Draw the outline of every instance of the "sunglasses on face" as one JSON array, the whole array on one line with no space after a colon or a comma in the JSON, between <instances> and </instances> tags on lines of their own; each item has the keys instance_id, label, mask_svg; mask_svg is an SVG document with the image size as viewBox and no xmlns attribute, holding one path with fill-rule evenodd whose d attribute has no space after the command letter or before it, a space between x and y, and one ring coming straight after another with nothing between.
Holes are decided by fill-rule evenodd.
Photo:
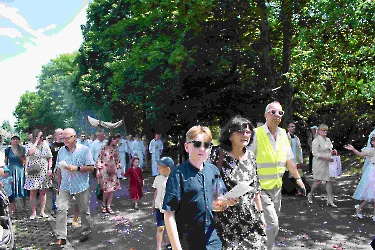
<instances>
[{"instance_id":1,"label":"sunglasses on face","mask_svg":"<svg viewBox=\"0 0 375 250\"><path fill-rule=\"evenodd\" d=\"M319 131L328 132L328 129L323 129Z\"/></svg>"},{"instance_id":2,"label":"sunglasses on face","mask_svg":"<svg viewBox=\"0 0 375 250\"><path fill-rule=\"evenodd\" d=\"M68 140L76 135L72 135L68 137L66 137L60 138L63 140Z\"/></svg>"},{"instance_id":3,"label":"sunglasses on face","mask_svg":"<svg viewBox=\"0 0 375 250\"><path fill-rule=\"evenodd\" d=\"M202 142L201 141L197 141L193 140L186 143L193 143L193 146L196 148L200 148L202 144ZM205 149L208 149L212 147L212 143L210 142L204 142L203 145Z\"/></svg>"},{"instance_id":4,"label":"sunglasses on face","mask_svg":"<svg viewBox=\"0 0 375 250\"><path fill-rule=\"evenodd\" d=\"M276 115L283 116L285 112L281 110L271 109L267 111L266 112L266 113L270 113L274 115Z\"/></svg>"},{"instance_id":5,"label":"sunglasses on face","mask_svg":"<svg viewBox=\"0 0 375 250\"><path fill-rule=\"evenodd\" d=\"M241 130L237 130L238 133L242 135L246 135L244 134L248 135L251 135L252 133L252 131L248 129L243 129Z\"/></svg>"}]
</instances>

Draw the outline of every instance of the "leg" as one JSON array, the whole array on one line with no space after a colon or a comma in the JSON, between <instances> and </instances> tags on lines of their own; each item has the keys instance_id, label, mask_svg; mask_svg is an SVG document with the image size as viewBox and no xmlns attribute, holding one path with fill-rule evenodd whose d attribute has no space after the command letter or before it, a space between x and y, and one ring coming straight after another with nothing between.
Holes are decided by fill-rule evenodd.
<instances>
[{"instance_id":1,"label":"leg","mask_svg":"<svg viewBox=\"0 0 375 250\"><path fill-rule=\"evenodd\" d=\"M67 213L72 197L72 195L67 192L63 190L60 190L56 200L57 212L56 223L56 227L55 231L58 239L65 239L66 241L67 235Z\"/></svg>"},{"instance_id":2,"label":"leg","mask_svg":"<svg viewBox=\"0 0 375 250\"><path fill-rule=\"evenodd\" d=\"M75 206L75 215L74 220L77 221L78 221L79 217L79 207L76 201Z\"/></svg>"},{"instance_id":3,"label":"leg","mask_svg":"<svg viewBox=\"0 0 375 250\"><path fill-rule=\"evenodd\" d=\"M111 204L113 199L113 193L115 192L111 191L113 192L108 192L107 204L106 209L107 207L107 212L111 214L112 214L114 213L111 208Z\"/></svg>"},{"instance_id":4,"label":"leg","mask_svg":"<svg viewBox=\"0 0 375 250\"><path fill-rule=\"evenodd\" d=\"M277 213L273 199L273 197L272 190L268 191L261 191L261 200L264 213L265 219L267 225L266 229L267 241L267 248L268 250L272 250L276 236L278 232L279 225Z\"/></svg>"},{"instance_id":5,"label":"leg","mask_svg":"<svg viewBox=\"0 0 375 250\"><path fill-rule=\"evenodd\" d=\"M368 203L368 201L364 200L359 206L360 209L362 210ZM375 202L374 204L374 209L375 207Z\"/></svg>"},{"instance_id":6,"label":"leg","mask_svg":"<svg viewBox=\"0 0 375 250\"><path fill-rule=\"evenodd\" d=\"M36 202L37 190L30 190L30 200L31 210L31 214L32 218L34 216L36 216Z\"/></svg>"},{"instance_id":7,"label":"leg","mask_svg":"<svg viewBox=\"0 0 375 250\"><path fill-rule=\"evenodd\" d=\"M107 208L108 193L109 192L104 192L103 190L103 195L102 206L101 206L103 214L104 213L108 212L107 211L106 206Z\"/></svg>"},{"instance_id":8,"label":"leg","mask_svg":"<svg viewBox=\"0 0 375 250\"><path fill-rule=\"evenodd\" d=\"M332 192L333 186L331 181L327 181L326 183L327 199L327 204L328 204L333 207L338 207L334 204L333 199L333 190Z\"/></svg>"},{"instance_id":9,"label":"leg","mask_svg":"<svg viewBox=\"0 0 375 250\"><path fill-rule=\"evenodd\" d=\"M40 214L43 215L45 214L45 210L46 198L46 189L41 189L40 191L39 189L40 195L40 207L41 209Z\"/></svg>"},{"instance_id":10,"label":"leg","mask_svg":"<svg viewBox=\"0 0 375 250\"><path fill-rule=\"evenodd\" d=\"M164 226L158 226L157 229L156 239L157 245L157 250L161 250L162 246L162 241L164 229Z\"/></svg>"},{"instance_id":11,"label":"leg","mask_svg":"<svg viewBox=\"0 0 375 250\"><path fill-rule=\"evenodd\" d=\"M75 195L76 199L77 202L79 206L79 210L82 216L81 218L82 232L83 235L87 235L90 233L92 221L91 222L90 209L90 196L89 189Z\"/></svg>"}]
</instances>

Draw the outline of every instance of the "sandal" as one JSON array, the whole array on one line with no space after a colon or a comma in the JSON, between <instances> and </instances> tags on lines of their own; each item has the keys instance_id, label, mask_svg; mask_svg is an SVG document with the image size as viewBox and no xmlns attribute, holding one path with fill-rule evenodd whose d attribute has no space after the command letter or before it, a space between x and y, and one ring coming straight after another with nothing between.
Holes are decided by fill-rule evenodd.
<instances>
[{"instance_id":1,"label":"sandal","mask_svg":"<svg viewBox=\"0 0 375 250\"><path fill-rule=\"evenodd\" d=\"M114 214L114 211L109 207L107 207L106 210L109 214Z\"/></svg>"},{"instance_id":2,"label":"sandal","mask_svg":"<svg viewBox=\"0 0 375 250\"><path fill-rule=\"evenodd\" d=\"M107 209L105 205L102 204L101 207L102 213L107 213Z\"/></svg>"}]
</instances>

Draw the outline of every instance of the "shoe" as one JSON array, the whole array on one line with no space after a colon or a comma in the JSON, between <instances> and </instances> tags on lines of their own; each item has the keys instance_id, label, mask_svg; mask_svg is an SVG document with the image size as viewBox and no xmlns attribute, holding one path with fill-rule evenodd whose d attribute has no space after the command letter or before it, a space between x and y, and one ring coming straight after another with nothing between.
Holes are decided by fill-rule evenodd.
<instances>
[{"instance_id":1,"label":"shoe","mask_svg":"<svg viewBox=\"0 0 375 250\"><path fill-rule=\"evenodd\" d=\"M167 244L166 247L167 250L172 250L172 248L171 244Z\"/></svg>"},{"instance_id":2,"label":"shoe","mask_svg":"<svg viewBox=\"0 0 375 250\"><path fill-rule=\"evenodd\" d=\"M356 215L359 219L363 219L362 209L360 209L358 204L356 205L355 206L356 211Z\"/></svg>"},{"instance_id":3,"label":"shoe","mask_svg":"<svg viewBox=\"0 0 375 250\"><path fill-rule=\"evenodd\" d=\"M102 212L103 213L107 213L107 210L106 206L102 204L101 206Z\"/></svg>"},{"instance_id":4,"label":"shoe","mask_svg":"<svg viewBox=\"0 0 375 250\"><path fill-rule=\"evenodd\" d=\"M109 214L114 214L114 211L109 207L107 207L106 210Z\"/></svg>"},{"instance_id":5,"label":"shoe","mask_svg":"<svg viewBox=\"0 0 375 250\"><path fill-rule=\"evenodd\" d=\"M330 202L327 201L326 205L327 203L327 206L330 206L334 208L337 208L337 204L336 206L332 201Z\"/></svg>"},{"instance_id":6,"label":"shoe","mask_svg":"<svg viewBox=\"0 0 375 250\"><path fill-rule=\"evenodd\" d=\"M313 202L312 197L312 193L310 193L307 195L308 203L312 204Z\"/></svg>"},{"instance_id":7,"label":"shoe","mask_svg":"<svg viewBox=\"0 0 375 250\"><path fill-rule=\"evenodd\" d=\"M76 216L72 222L72 227L78 227L79 225L79 218L77 217Z\"/></svg>"},{"instance_id":8,"label":"shoe","mask_svg":"<svg viewBox=\"0 0 375 250\"><path fill-rule=\"evenodd\" d=\"M30 218L30 220L34 220L36 217L36 215L31 215Z\"/></svg>"},{"instance_id":9,"label":"shoe","mask_svg":"<svg viewBox=\"0 0 375 250\"><path fill-rule=\"evenodd\" d=\"M54 243L53 243L50 245L61 246L66 245L66 239L58 239L58 241Z\"/></svg>"},{"instance_id":10,"label":"shoe","mask_svg":"<svg viewBox=\"0 0 375 250\"><path fill-rule=\"evenodd\" d=\"M45 213L39 215L43 218L49 218L49 216Z\"/></svg>"},{"instance_id":11,"label":"shoe","mask_svg":"<svg viewBox=\"0 0 375 250\"><path fill-rule=\"evenodd\" d=\"M80 242L84 242L88 240L89 239L89 235L88 234L85 234L81 235L81 236L79 240Z\"/></svg>"}]
</instances>

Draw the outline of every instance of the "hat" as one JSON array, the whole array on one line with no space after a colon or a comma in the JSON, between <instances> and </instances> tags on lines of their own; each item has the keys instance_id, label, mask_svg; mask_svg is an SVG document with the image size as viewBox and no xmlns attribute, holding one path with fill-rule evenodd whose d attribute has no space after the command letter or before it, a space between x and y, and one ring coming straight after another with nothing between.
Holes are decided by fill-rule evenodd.
<instances>
[{"instance_id":1,"label":"hat","mask_svg":"<svg viewBox=\"0 0 375 250\"><path fill-rule=\"evenodd\" d=\"M312 126L311 129L315 129L315 130L319 127L316 126Z\"/></svg>"},{"instance_id":2,"label":"hat","mask_svg":"<svg viewBox=\"0 0 375 250\"><path fill-rule=\"evenodd\" d=\"M15 133L13 134L12 134L10 138L13 139L11 138L18 137L20 140L20 138L19 134Z\"/></svg>"},{"instance_id":3,"label":"hat","mask_svg":"<svg viewBox=\"0 0 375 250\"><path fill-rule=\"evenodd\" d=\"M156 162L161 165L166 166L172 169L174 166L174 161L169 157L163 157Z\"/></svg>"}]
</instances>

